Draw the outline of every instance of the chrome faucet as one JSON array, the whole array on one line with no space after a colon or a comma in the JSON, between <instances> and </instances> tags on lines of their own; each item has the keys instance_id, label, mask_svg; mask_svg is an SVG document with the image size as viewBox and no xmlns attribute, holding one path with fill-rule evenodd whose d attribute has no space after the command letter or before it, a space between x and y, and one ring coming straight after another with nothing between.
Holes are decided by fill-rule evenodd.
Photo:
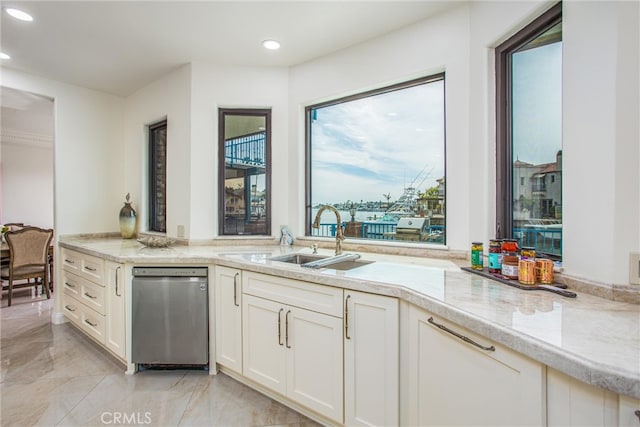
<instances>
[{"instance_id":1,"label":"chrome faucet","mask_svg":"<svg viewBox=\"0 0 640 427\"><path fill-rule=\"evenodd\" d=\"M336 244L335 255L342 255L342 248L341 244L345 237L344 238L342 223L339 211L334 207L330 205L323 205L319 210L316 215L315 219L312 225L312 228L318 229L320 224L320 218L323 211L327 209L331 210L335 214L337 219L336 234Z\"/></svg>"}]
</instances>

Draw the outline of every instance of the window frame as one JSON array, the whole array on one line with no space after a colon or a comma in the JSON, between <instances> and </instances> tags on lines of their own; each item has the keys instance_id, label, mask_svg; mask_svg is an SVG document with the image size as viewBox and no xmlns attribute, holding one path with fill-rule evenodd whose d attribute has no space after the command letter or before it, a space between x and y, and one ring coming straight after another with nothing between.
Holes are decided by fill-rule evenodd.
<instances>
[{"instance_id":1,"label":"window frame","mask_svg":"<svg viewBox=\"0 0 640 427\"><path fill-rule=\"evenodd\" d=\"M271 158L272 108L219 108L218 111L218 236L267 236L272 234L271 217L272 213L271 204L272 195L271 194L271 167L272 163ZM224 223L224 218L226 214L225 197L226 168L225 159L225 117L229 115L252 116L263 116L265 119L265 161L266 165L265 174L265 187L266 191L265 204L265 233L231 233L225 232Z\"/></svg>"},{"instance_id":2,"label":"window frame","mask_svg":"<svg viewBox=\"0 0 640 427\"><path fill-rule=\"evenodd\" d=\"M446 187L447 166L446 161L446 72L441 72L426 76L366 91L305 106L305 208L305 237L313 237L311 227L313 219L312 210L313 206L311 196L311 111L315 109L357 100L426 84L442 80L444 85L444 91L443 108L445 112L443 123L444 131L443 156L444 162L443 169L445 181L444 202L444 207L445 225L443 237L445 241L437 246L446 245L448 228L446 224L447 220L446 203L447 192ZM368 240L366 241L379 244L389 243L382 240Z\"/></svg>"},{"instance_id":3,"label":"window frame","mask_svg":"<svg viewBox=\"0 0 640 427\"><path fill-rule=\"evenodd\" d=\"M513 225L513 156L511 132L512 128L511 114L512 110L511 93L511 55L523 46L562 21L562 3L557 3L507 40L495 48L496 110L496 221L495 234L496 238L511 238Z\"/></svg>"},{"instance_id":4,"label":"window frame","mask_svg":"<svg viewBox=\"0 0 640 427\"><path fill-rule=\"evenodd\" d=\"M148 222L147 227L148 231L162 233L166 233L166 211L167 199L166 185L167 159L168 139L167 130L168 132L167 119L166 119L147 125L148 139L148 162L149 166L148 175L149 182L148 187ZM162 129L165 131L164 149L165 153L164 166L164 212L159 212L159 209L157 197L158 185L157 186L159 170L156 166L157 162L157 148L159 141L156 137L157 131ZM164 216L164 228L160 225L159 215Z\"/></svg>"}]
</instances>

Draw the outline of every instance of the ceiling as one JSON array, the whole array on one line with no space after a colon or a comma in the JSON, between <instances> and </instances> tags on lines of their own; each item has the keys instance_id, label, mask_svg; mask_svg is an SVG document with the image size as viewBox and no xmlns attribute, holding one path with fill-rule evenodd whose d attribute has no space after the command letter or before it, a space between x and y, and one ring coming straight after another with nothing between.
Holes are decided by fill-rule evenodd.
<instances>
[{"instance_id":1,"label":"ceiling","mask_svg":"<svg viewBox=\"0 0 640 427\"><path fill-rule=\"evenodd\" d=\"M385 34L460 5L460 1L284 1L228 1L2 1L2 7L18 7L34 16L34 22L17 21L3 12L1 22L0 50L10 55L11 59L2 61L2 66L64 82L121 96L127 96L174 69L190 62L203 61L225 65L288 67L308 61ZM262 39L278 39L283 46L277 51L268 51L261 46Z\"/></svg>"}]
</instances>

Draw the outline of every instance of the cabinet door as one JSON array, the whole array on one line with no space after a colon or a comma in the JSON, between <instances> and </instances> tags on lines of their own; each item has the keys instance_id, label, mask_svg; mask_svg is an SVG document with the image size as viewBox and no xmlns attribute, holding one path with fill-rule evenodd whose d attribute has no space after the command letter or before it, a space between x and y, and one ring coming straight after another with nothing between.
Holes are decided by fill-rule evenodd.
<instances>
[{"instance_id":1,"label":"cabinet door","mask_svg":"<svg viewBox=\"0 0 640 427\"><path fill-rule=\"evenodd\" d=\"M284 316L284 328L287 368L287 396L303 405L340 423L343 421L343 360L342 319L294 307L287 307Z\"/></svg>"},{"instance_id":2,"label":"cabinet door","mask_svg":"<svg viewBox=\"0 0 640 427\"><path fill-rule=\"evenodd\" d=\"M214 287L215 291L216 323L216 363L242 374L242 292L241 288L242 278L240 270L219 266L215 266L215 282Z\"/></svg>"},{"instance_id":3,"label":"cabinet door","mask_svg":"<svg viewBox=\"0 0 640 427\"><path fill-rule=\"evenodd\" d=\"M551 368L547 368L547 418L549 427L560 426L566 427L575 426L615 426L618 415L617 400L617 394L582 382Z\"/></svg>"},{"instance_id":4,"label":"cabinet door","mask_svg":"<svg viewBox=\"0 0 640 427\"><path fill-rule=\"evenodd\" d=\"M414 425L494 425L545 425L543 397L543 368L541 364L496 344L459 326L438 318L416 307L411 307L409 315L409 369L412 374L409 379L409 424ZM464 341L451 333L439 328L433 322L439 324L482 345L485 349Z\"/></svg>"},{"instance_id":5,"label":"cabinet door","mask_svg":"<svg viewBox=\"0 0 640 427\"><path fill-rule=\"evenodd\" d=\"M106 346L115 354L125 360L126 354L126 322L125 293L123 275L124 265L117 263L109 261L105 262L106 276L105 296L106 302Z\"/></svg>"},{"instance_id":6,"label":"cabinet door","mask_svg":"<svg viewBox=\"0 0 640 427\"><path fill-rule=\"evenodd\" d=\"M344 350L345 390L345 425L393 426L399 424L399 339L398 300L394 298L353 291L345 291L345 331Z\"/></svg>"},{"instance_id":7,"label":"cabinet door","mask_svg":"<svg viewBox=\"0 0 640 427\"><path fill-rule=\"evenodd\" d=\"M640 399L635 399L627 396L619 395L619 426L632 427L636 427L640 426Z\"/></svg>"},{"instance_id":8,"label":"cabinet door","mask_svg":"<svg viewBox=\"0 0 640 427\"><path fill-rule=\"evenodd\" d=\"M285 306L276 302L244 294L242 302L243 332L242 336L243 344L243 375L285 396L286 393L286 383L285 324Z\"/></svg>"}]
</instances>

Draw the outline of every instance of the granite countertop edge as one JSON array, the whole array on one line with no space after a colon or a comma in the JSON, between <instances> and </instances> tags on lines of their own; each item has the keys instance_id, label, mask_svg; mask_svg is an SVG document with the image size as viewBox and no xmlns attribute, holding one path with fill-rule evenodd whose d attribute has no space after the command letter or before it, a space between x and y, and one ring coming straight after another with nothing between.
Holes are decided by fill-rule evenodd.
<instances>
[{"instance_id":1,"label":"granite countertop edge","mask_svg":"<svg viewBox=\"0 0 640 427\"><path fill-rule=\"evenodd\" d=\"M242 257L242 252L248 256L252 253L265 253L271 249L259 245L253 248L217 247L210 252L200 246L199 253L189 254L189 247L178 248L184 252L177 255L171 251L154 250L145 255L133 254L117 249L102 249L97 245L87 244L87 242L97 242L101 239L77 240L69 238L58 242L60 247L70 249L118 263L165 264L208 264L219 265L346 289L367 292L399 298L496 342L506 347L588 384L640 400L640 373L607 363L602 363L579 354L572 353L551 343L501 324L398 284L325 274L321 271L305 269L281 263L264 263L254 262ZM288 251L297 252L301 249L293 247ZM236 254L230 258L229 253Z\"/></svg>"}]
</instances>

